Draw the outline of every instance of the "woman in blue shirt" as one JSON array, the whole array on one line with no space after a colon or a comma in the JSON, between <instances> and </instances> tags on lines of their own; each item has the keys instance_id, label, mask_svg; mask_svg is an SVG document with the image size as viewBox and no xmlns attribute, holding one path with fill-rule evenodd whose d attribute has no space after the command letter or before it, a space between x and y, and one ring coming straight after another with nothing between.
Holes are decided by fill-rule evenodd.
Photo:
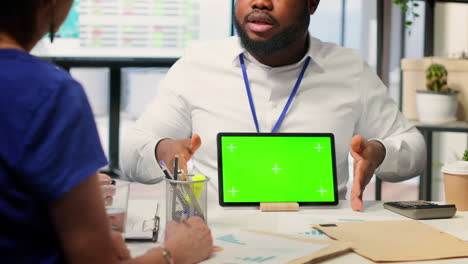
<instances>
[{"instance_id":1,"label":"woman in blue shirt","mask_svg":"<svg viewBox=\"0 0 468 264\"><path fill-rule=\"evenodd\" d=\"M210 256L212 241L210 231L200 218L190 218L187 224L168 223L164 246L152 249L138 259L129 259L117 250L125 247L123 242L112 238L98 184L97 171L107 163L100 144L92 113L82 88L68 73L49 63L27 54L49 30L52 36L65 19L73 1L69 0L16 0L2 2L0 9L0 202L0 263L114 263L124 260L133 263L195 263Z\"/></svg>"}]
</instances>

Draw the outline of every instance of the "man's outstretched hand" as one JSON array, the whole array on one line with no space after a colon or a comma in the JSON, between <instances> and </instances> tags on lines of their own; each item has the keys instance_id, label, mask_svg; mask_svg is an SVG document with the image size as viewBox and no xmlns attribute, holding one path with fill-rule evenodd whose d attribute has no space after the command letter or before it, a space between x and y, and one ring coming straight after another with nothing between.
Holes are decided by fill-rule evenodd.
<instances>
[{"instance_id":1,"label":"man's outstretched hand","mask_svg":"<svg viewBox=\"0 0 468 264\"><path fill-rule=\"evenodd\" d=\"M361 136L357 135L351 139L350 153L354 159L354 174L353 185L350 198L351 198L351 205L353 210L358 211L363 210L363 204L362 200L364 189L370 181L375 171L385 158L386 151L384 146L379 141L370 141L363 139Z\"/></svg>"},{"instance_id":2,"label":"man's outstretched hand","mask_svg":"<svg viewBox=\"0 0 468 264\"><path fill-rule=\"evenodd\" d=\"M178 155L179 159L178 167L186 173L187 173L187 161L193 156L195 152L201 145L201 139L198 134L194 134L191 139L180 139L176 140L170 139L164 139L157 145L157 149L155 151L156 159L159 161L164 161L172 174L173 172L173 164L175 156Z\"/></svg>"}]
</instances>

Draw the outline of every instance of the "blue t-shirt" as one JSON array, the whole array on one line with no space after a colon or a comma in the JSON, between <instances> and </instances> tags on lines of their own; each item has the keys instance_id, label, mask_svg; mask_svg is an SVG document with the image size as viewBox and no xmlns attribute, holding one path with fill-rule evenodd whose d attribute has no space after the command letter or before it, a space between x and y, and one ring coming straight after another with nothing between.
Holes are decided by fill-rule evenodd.
<instances>
[{"instance_id":1,"label":"blue t-shirt","mask_svg":"<svg viewBox=\"0 0 468 264\"><path fill-rule=\"evenodd\" d=\"M96 127L89 104L82 88L68 73L52 64L41 60L19 50L7 49L0 49L0 263L64 263L64 256L56 233L49 217L48 206L107 164L99 139Z\"/></svg>"}]
</instances>

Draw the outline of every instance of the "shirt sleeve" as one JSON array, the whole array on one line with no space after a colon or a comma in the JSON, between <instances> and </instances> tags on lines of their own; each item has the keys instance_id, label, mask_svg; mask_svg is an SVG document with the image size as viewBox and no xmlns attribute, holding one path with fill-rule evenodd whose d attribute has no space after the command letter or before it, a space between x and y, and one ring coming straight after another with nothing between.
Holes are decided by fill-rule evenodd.
<instances>
[{"instance_id":1,"label":"shirt sleeve","mask_svg":"<svg viewBox=\"0 0 468 264\"><path fill-rule=\"evenodd\" d=\"M59 198L85 179L94 174L102 167L106 165L107 161L102 149L91 109L82 88L77 82L68 79L61 82L56 89L51 89L32 116L29 128L25 135L23 158L19 164L20 175L18 175L20 182L34 194L45 202L49 203Z\"/></svg>"},{"instance_id":2,"label":"shirt sleeve","mask_svg":"<svg viewBox=\"0 0 468 264\"><path fill-rule=\"evenodd\" d=\"M120 155L120 163L122 171L127 179L146 184L153 184L161 181L165 177L157 163L155 151L156 146L159 141L166 138L179 139L191 137L192 125L189 103L183 100L177 88L182 86L183 72L186 70L184 64L184 59L182 58L171 68L166 76L159 86L156 97L146 110L137 121L135 125L124 132Z\"/></svg>"},{"instance_id":3,"label":"shirt sleeve","mask_svg":"<svg viewBox=\"0 0 468 264\"><path fill-rule=\"evenodd\" d=\"M384 160L375 173L380 178L385 181L394 182L405 180L415 176L421 175L426 163L426 146L423 138L421 134L402 114L399 110L397 104L388 96L386 87L365 62L359 84L363 92L362 100L363 108L363 112L360 118L357 128L357 133L367 139L373 139L378 141L383 144L386 150L386 154Z\"/></svg>"}]
</instances>

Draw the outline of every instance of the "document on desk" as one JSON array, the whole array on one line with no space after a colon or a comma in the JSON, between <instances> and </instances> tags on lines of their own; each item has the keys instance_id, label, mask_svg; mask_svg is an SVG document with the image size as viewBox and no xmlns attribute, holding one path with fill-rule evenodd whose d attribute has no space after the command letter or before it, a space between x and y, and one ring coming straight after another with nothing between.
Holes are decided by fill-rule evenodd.
<instances>
[{"instance_id":1,"label":"document on desk","mask_svg":"<svg viewBox=\"0 0 468 264\"><path fill-rule=\"evenodd\" d=\"M360 255L376 262L391 262L432 260L461 257L468 257L468 243L458 238L418 221L412 220L404 220L402 221L376 221L354 222L342 222L314 225L314 228L339 241L345 241L351 243L353 250Z\"/></svg>"},{"instance_id":2,"label":"document on desk","mask_svg":"<svg viewBox=\"0 0 468 264\"><path fill-rule=\"evenodd\" d=\"M353 214L351 216L345 217L341 214L315 215L304 215L300 217L293 214L285 214L277 216L277 224L275 232L293 237L300 238L327 240L332 240L328 236L323 233L312 228L314 224L330 223L335 222L351 222L374 221L381 221L398 220L399 216L396 218L392 216L389 217L383 216L366 215L361 213L361 215Z\"/></svg>"},{"instance_id":3,"label":"document on desk","mask_svg":"<svg viewBox=\"0 0 468 264\"><path fill-rule=\"evenodd\" d=\"M214 244L216 245L213 256L202 263L228 263L233 264L256 263L288 263L293 264L308 263L312 260L322 258L350 250L350 246L344 243L329 241L317 241L305 239L295 239L280 235L258 231L246 230L238 230L236 231L214 234Z\"/></svg>"}]
</instances>

